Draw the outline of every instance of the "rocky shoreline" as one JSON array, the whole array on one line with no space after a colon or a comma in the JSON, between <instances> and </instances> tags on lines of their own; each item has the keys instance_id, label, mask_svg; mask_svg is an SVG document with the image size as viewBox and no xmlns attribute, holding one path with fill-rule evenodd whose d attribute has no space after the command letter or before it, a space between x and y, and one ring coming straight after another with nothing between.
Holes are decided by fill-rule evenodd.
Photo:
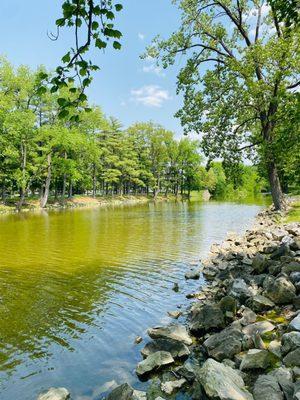
<instances>
[{"instance_id":1,"label":"rocky shoreline","mask_svg":"<svg viewBox=\"0 0 300 400\"><path fill-rule=\"evenodd\" d=\"M186 295L194 300L189 309L185 310L186 320L185 324L173 324L148 329L148 334L151 339L141 351L141 360L136 367L136 373L141 380L152 379L146 392L136 390L127 383L120 385L107 395L106 400L160 400L178 397L198 400L300 400L300 223L278 224L278 214L269 209L264 211L257 216L254 227L242 236L231 233L221 245L213 245L207 260L202 262L201 271L195 270L187 272L186 279L198 279L202 273L206 280L205 285L198 292ZM71 397L65 388L52 388L47 393L39 395L38 400L65 400ZM176 320L181 313L177 311L168 314Z\"/></svg>"}]
</instances>

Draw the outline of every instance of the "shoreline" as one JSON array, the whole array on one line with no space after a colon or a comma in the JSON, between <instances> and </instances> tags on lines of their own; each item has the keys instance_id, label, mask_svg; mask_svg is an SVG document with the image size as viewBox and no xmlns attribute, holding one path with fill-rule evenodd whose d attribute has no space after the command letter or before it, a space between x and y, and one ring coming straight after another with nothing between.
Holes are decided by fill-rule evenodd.
<instances>
[{"instance_id":1,"label":"shoreline","mask_svg":"<svg viewBox=\"0 0 300 400\"><path fill-rule=\"evenodd\" d=\"M201 270L194 269L186 273L185 279L199 279L201 275L205 277L204 286L196 293L189 293L185 296L193 300L185 310L169 313L174 319L174 324L150 328L136 370L138 377L143 381L153 379L145 392L136 390L127 383L118 386L106 396L106 400L155 400L170 399L179 394L193 399L248 400L292 400L300 398L300 356L300 224L295 222L287 224L283 222L284 215L266 209L256 216L253 227L240 236L230 232L221 244L213 244L207 259L202 262ZM45 394L39 395L38 400L67 399L71 397L69 391L64 388L52 388ZM175 320L181 315L185 315L185 322L178 324Z\"/></svg>"},{"instance_id":2,"label":"shoreline","mask_svg":"<svg viewBox=\"0 0 300 400\"><path fill-rule=\"evenodd\" d=\"M39 200L37 199L29 201L20 211L14 206L0 204L0 216L2 215L24 213L32 212L55 211L75 209L89 209L96 208L113 207L127 205L132 205L145 204L151 202L160 202L175 201L177 198L170 196L167 197L163 196L159 196L155 201L152 196L142 195L107 196L98 196L94 198L90 196L78 196L73 197L72 199L66 199L65 202L58 201L49 203L46 207L42 208L39 205ZM182 201L179 197L177 200Z\"/></svg>"}]
</instances>

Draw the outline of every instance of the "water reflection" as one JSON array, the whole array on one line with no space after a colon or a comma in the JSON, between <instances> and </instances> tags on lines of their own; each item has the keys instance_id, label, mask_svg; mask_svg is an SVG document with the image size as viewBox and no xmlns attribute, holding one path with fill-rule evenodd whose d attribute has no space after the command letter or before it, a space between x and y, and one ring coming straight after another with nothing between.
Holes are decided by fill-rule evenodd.
<instances>
[{"instance_id":1,"label":"water reflection","mask_svg":"<svg viewBox=\"0 0 300 400\"><path fill-rule=\"evenodd\" d=\"M163 203L111 209L77 210L73 211L3 216L0 220L0 296L0 361L1 399L33 399L42 388L54 385L62 385L71 388L75 399L96 398L104 386L115 380L135 381L134 367L139 358L139 346L133 346L135 335L144 335L145 329L165 316L166 311L186 302L184 290L187 285L198 285L194 282L181 284L182 290L177 294L171 291L172 284L181 278L190 262L196 260L207 252L211 242L222 239L228 230L242 230L260 208L256 205L180 203Z\"/></svg>"}]
</instances>

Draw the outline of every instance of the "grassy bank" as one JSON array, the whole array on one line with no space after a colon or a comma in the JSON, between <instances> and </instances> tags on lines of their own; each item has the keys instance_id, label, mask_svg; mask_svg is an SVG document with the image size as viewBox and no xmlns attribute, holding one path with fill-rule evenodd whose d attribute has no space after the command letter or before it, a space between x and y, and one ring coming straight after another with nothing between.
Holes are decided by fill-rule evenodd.
<instances>
[{"instance_id":1,"label":"grassy bank","mask_svg":"<svg viewBox=\"0 0 300 400\"><path fill-rule=\"evenodd\" d=\"M286 217L285 218L285 222L300 222L300 196L296 196L298 197L294 199L291 204L291 208L288 212Z\"/></svg>"}]
</instances>

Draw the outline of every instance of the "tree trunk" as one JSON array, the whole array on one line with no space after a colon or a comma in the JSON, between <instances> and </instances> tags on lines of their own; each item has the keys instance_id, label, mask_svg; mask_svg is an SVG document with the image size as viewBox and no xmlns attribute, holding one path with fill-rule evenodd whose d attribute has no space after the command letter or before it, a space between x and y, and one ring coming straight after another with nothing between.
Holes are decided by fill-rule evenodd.
<instances>
[{"instance_id":1,"label":"tree trunk","mask_svg":"<svg viewBox=\"0 0 300 400\"><path fill-rule=\"evenodd\" d=\"M40 200L40 207L44 209L48 201L50 187L51 179L51 154L48 154L47 159L47 175L45 183L44 191L42 196Z\"/></svg>"},{"instance_id":2,"label":"tree trunk","mask_svg":"<svg viewBox=\"0 0 300 400\"><path fill-rule=\"evenodd\" d=\"M93 168L93 179L92 177L93 182L92 197L95 198L96 196L96 168L94 163Z\"/></svg>"},{"instance_id":3,"label":"tree trunk","mask_svg":"<svg viewBox=\"0 0 300 400\"><path fill-rule=\"evenodd\" d=\"M269 181L271 189L272 199L276 210L281 210L285 208L285 202L284 197L281 186L277 170L276 165L274 161L269 161L267 165Z\"/></svg>"},{"instance_id":4,"label":"tree trunk","mask_svg":"<svg viewBox=\"0 0 300 400\"><path fill-rule=\"evenodd\" d=\"M71 179L69 183L69 188L68 197L70 200L73 196L73 188Z\"/></svg>"}]
</instances>

